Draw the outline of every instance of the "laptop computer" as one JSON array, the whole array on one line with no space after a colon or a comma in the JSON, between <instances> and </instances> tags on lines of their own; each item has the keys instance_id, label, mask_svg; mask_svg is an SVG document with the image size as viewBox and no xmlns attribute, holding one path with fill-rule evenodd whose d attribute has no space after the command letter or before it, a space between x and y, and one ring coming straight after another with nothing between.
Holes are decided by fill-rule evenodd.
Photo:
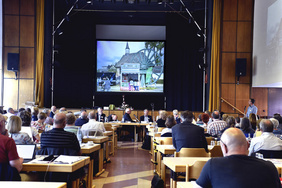
<instances>
[{"instance_id":1,"label":"laptop computer","mask_svg":"<svg viewBox=\"0 0 282 188\"><path fill-rule=\"evenodd\" d=\"M24 159L24 163L28 162L34 159L35 159L36 151L36 144L18 144L16 145L17 149L18 155Z\"/></svg>"}]
</instances>

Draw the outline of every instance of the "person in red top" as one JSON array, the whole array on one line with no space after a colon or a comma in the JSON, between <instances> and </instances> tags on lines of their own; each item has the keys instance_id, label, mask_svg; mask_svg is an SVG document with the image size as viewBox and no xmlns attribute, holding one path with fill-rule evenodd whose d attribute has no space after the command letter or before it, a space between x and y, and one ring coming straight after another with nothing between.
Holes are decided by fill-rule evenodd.
<instances>
[{"instance_id":1,"label":"person in red top","mask_svg":"<svg viewBox=\"0 0 282 188\"><path fill-rule=\"evenodd\" d=\"M5 119L0 113L0 133L1 131L0 138L0 163L8 163L13 167L15 168L20 172L22 168L23 158L20 158L18 155L15 143L15 141L7 136L2 134L4 131L5 133Z\"/></svg>"}]
</instances>

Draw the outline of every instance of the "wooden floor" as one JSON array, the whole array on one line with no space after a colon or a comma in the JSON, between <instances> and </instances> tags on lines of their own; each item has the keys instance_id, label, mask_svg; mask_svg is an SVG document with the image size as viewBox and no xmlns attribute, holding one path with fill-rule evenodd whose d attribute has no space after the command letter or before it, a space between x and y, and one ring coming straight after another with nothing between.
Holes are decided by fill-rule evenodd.
<instances>
[{"instance_id":1,"label":"wooden floor","mask_svg":"<svg viewBox=\"0 0 282 188\"><path fill-rule=\"evenodd\" d=\"M113 158L113 156L110 157L112 163L104 164L105 172L98 177L93 178L93 185L96 185L96 188L138 188L151 187L151 181L154 175L153 164L149 161L151 160L151 156L147 150L142 150L141 147L142 143L140 142L136 143L127 141L129 142L118 142L118 150Z\"/></svg>"}]
</instances>

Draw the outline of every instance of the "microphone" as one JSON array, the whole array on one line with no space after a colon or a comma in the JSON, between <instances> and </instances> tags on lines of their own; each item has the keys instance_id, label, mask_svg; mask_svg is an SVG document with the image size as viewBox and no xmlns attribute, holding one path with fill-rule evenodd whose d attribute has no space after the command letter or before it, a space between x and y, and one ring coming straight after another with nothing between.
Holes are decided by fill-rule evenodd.
<instances>
[{"instance_id":1,"label":"microphone","mask_svg":"<svg viewBox=\"0 0 282 188\"><path fill-rule=\"evenodd\" d=\"M134 113L134 116L138 122L139 122L139 121L136 115Z\"/></svg>"}]
</instances>

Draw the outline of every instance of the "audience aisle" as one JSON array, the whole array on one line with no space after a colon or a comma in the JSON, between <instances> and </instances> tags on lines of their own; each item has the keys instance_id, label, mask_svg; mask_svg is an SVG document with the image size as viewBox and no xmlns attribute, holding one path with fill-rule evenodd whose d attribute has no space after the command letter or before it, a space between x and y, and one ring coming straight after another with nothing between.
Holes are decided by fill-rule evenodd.
<instances>
[{"instance_id":1,"label":"audience aisle","mask_svg":"<svg viewBox=\"0 0 282 188\"><path fill-rule=\"evenodd\" d=\"M151 181L154 175L153 168L153 164L150 162L151 156L147 150L140 149L142 143L128 142L118 142L118 150L113 158L111 155L111 163L105 164L104 167L106 171L98 177L93 178L93 185L96 185L96 188L136 188L151 187Z\"/></svg>"}]
</instances>

